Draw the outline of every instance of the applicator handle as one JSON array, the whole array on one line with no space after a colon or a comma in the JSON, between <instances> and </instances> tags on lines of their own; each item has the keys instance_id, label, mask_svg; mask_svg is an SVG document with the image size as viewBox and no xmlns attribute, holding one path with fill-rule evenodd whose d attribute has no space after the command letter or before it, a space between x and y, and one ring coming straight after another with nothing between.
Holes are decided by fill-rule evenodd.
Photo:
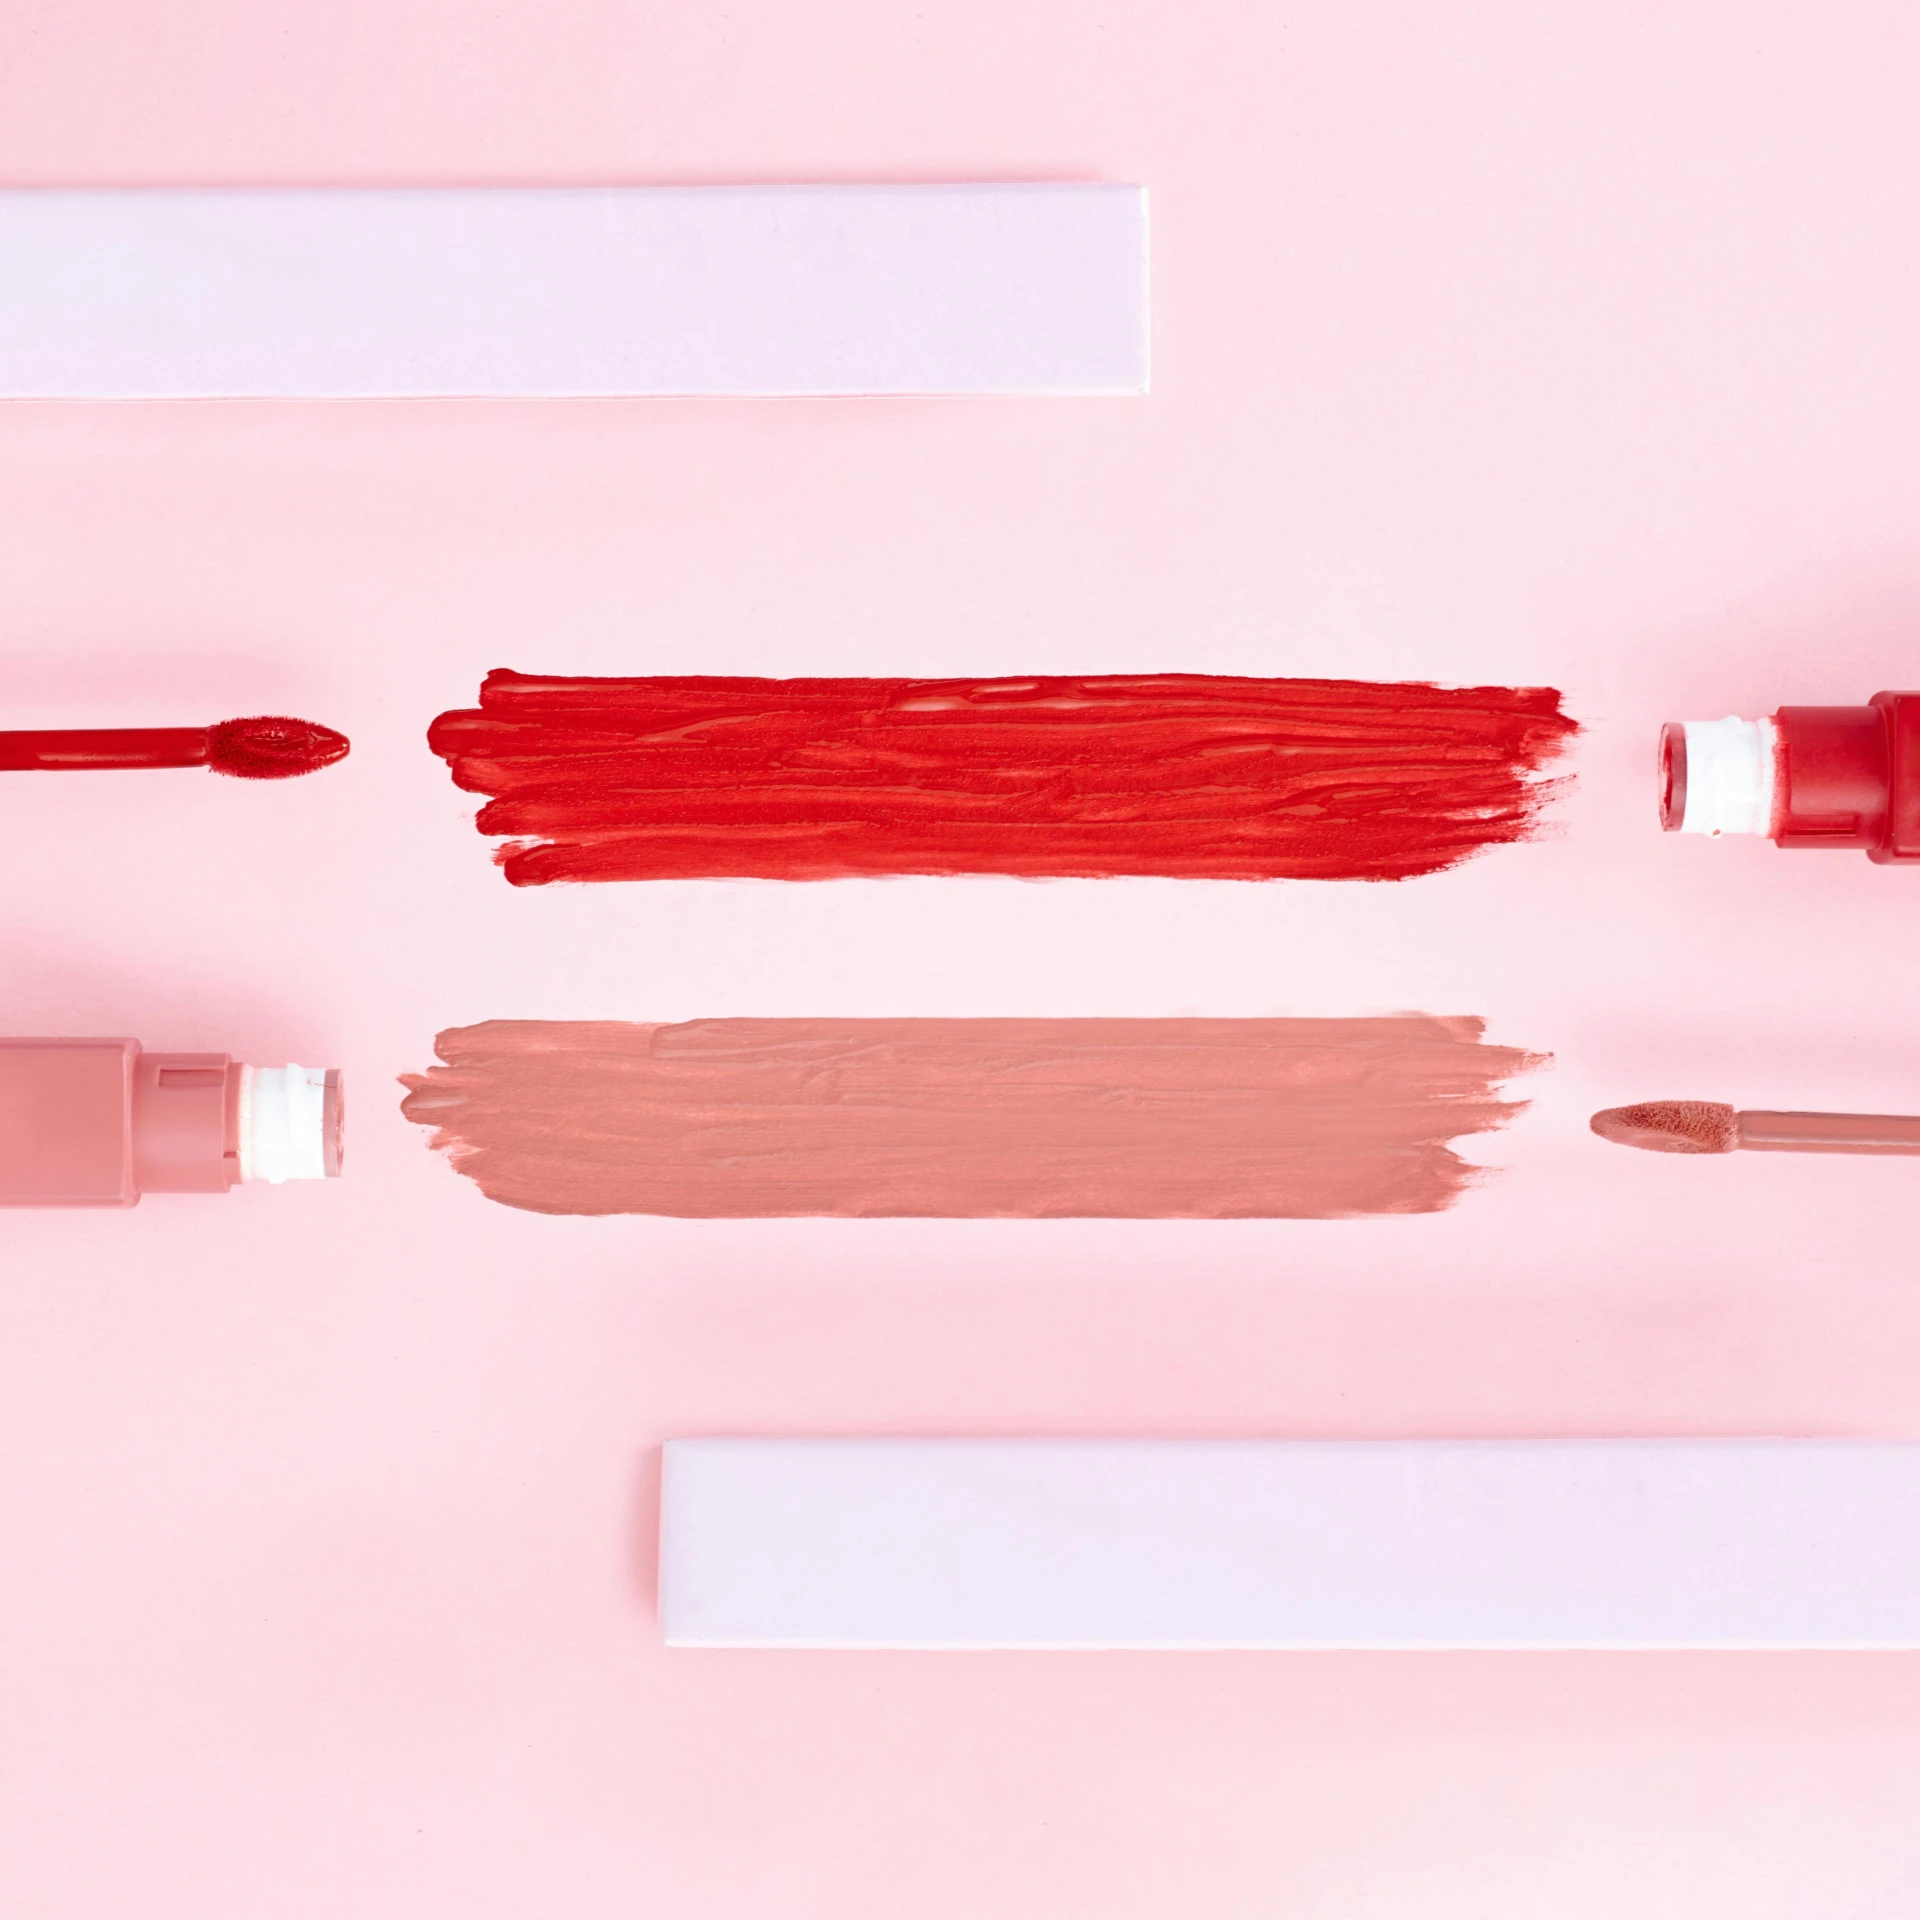
<instances>
[{"instance_id":1,"label":"applicator handle","mask_svg":"<svg viewBox=\"0 0 1920 1920\"><path fill-rule=\"evenodd\" d=\"M0 732L0 771L38 770L68 771L205 767L208 760L208 736L205 728L151 728L147 729L84 729Z\"/></svg>"},{"instance_id":2,"label":"applicator handle","mask_svg":"<svg viewBox=\"0 0 1920 1920\"><path fill-rule=\"evenodd\" d=\"M1882 1115L1754 1110L1737 1113L1738 1147L1748 1150L1920 1155L1920 1116Z\"/></svg>"}]
</instances>

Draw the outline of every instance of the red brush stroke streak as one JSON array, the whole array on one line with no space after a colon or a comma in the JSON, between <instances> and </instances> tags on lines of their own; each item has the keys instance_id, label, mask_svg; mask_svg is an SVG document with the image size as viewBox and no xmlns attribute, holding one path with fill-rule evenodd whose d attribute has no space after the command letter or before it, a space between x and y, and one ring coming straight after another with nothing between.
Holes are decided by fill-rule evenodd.
<instances>
[{"instance_id":1,"label":"red brush stroke streak","mask_svg":"<svg viewBox=\"0 0 1920 1920\"><path fill-rule=\"evenodd\" d=\"M988 873L1029 877L1305 878L1395 880L1439 871L1486 847L1526 837L1548 786L1537 775L1576 730L1555 690L1175 675L977 679L543 678L500 669L486 676L478 709L442 714L428 736L461 788L491 796L476 820L481 832L511 837L496 855L512 883L719 877L813 880L865 875Z\"/></svg>"}]
</instances>

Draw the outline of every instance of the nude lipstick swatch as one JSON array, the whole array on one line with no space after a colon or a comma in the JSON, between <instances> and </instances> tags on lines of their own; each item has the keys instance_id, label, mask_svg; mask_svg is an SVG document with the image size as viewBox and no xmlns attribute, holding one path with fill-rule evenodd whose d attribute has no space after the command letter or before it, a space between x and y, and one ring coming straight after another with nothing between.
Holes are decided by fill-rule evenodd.
<instances>
[{"instance_id":1,"label":"nude lipstick swatch","mask_svg":"<svg viewBox=\"0 0 1920 1920\"><path fill-rule=\"evenodd\" d=\"M1342 1019L709 1019L669 1025L501 1020L441 1032L436 1066L404 1077L404 1109L492 1200L541 1213L684 1216L1330 1217L1439 1211L1476 1176L1448 1142L1500 1126L1518 1108L1496 1089L1539 1057L1484 1042L1479 1019L1406 1015Z\"/></svg>"},{"instance_id":2,"label":"nude lipstick swatch","mask_svg":"<svg viewBox=\"0 0 1920 1920\"><path fill-rule=\"evenodd\" d=\"M1439 871L1487 847L1527 837L1552 784L1540 775L1576 730L1553 689L1187 675L957 679L565 678L498 670L485 677L478 708L441 714L428 737L461 788L489 797L476 818L512 884L737 877L798 881L899 874L1272 879L1398 880Z\"/></svg>"}]
</instances>

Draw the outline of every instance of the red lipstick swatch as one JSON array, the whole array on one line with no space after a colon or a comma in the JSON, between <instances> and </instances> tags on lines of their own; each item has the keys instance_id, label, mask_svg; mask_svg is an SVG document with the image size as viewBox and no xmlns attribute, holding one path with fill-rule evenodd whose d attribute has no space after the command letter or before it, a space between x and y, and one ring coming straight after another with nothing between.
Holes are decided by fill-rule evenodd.
<instances>
[{"instance_id":1,"label":"red lipstick swatch","mask_svg":"<svg viewBox=\"0 0 1920 1920\"><path fill-rule=\"evenodd\" d=\"M805 880L896 874L1394 880L1439 871L1488 846L1526 837L1549 786L1537 776L1575 730L1555 690L1187 675L964 679L550 678L498 670L486 676L478 708L441 714L428 737L462 789L491 796L476 820L481 833L509 837L495 855L512 883L741 877Z\"/></svg>"}]
</instances>

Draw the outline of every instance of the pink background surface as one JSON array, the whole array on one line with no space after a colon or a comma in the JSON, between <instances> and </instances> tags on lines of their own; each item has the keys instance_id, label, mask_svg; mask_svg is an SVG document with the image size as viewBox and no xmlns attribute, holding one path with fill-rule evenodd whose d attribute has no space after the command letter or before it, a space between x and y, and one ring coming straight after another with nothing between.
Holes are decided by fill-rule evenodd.
<instances>
[{"instance_id":1,"label":"pink background surface","mask_svg":"<svg viewBox=\"0 0 1920 1920\"><path fill-rule=\"evenodd\" d=\"M291 709L354 734L344 769L271 790L194 777L8 781L0 997L10 1031L94 1031L346 1067L355 1107L350 1178L336 1187L0 1219L0 1903L8 1920L964 1917L1821 1920L1911 1912L1920 1868L1920 1662L1895 1657L668 1657L656 1643L648 1539L661 1438L696 1432L1920 1435L1920 1172L1870 1161L1634 1157L1585 1134L1593 1105L1672 1093L1772 1105L1920 1107L1919 881L1854 859L1660 839L1647 766L1657 722L1864 694L1920 679L1920 12L1887 5L1318 4L637 4L16 0L0 14L0 178L22 183L1103 177L1153 189L1157 387L1150 401L0 408L0 674L7 723L176 721ZM496 663L556 671L929 672L1179 669L1554 681L1590 725L1556 839L1397 888L920 881L510 892L420 734ZM393 1074L426 1063L435 1027L494 1015L1339 1013L1411 1007L1489 1015L1493 1037L1556 1053L1520 1123L1474 1149L1505 1171L1443 1218L1319 1224L553 1222L488 1206L399 1119Z\"/></svg>"}]
</instances>

